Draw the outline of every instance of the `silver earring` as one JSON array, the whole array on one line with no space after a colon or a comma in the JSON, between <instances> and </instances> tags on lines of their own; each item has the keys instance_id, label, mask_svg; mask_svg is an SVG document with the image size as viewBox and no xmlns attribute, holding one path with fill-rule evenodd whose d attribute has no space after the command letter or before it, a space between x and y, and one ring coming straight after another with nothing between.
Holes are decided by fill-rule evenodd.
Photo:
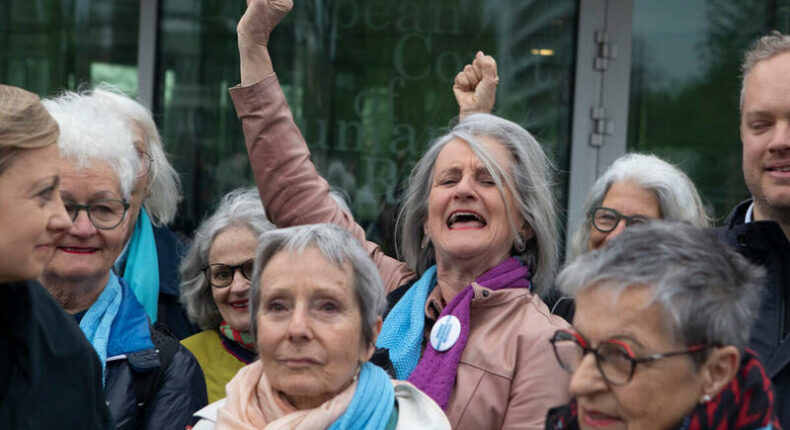
<instances>
[{"instance_id":1,"label":"silver earring","mask_svg":"<svg viewBox=\"0 0 790 430\"><path fill-rule=\"evenodd\" d=\"M425 233L423 238L421 242L421 249L423 249L427 248L427 247L430 242L430 237L428 233Z\"/></svg>"},{"instance_id":2,"label":"silver earring","mask_svg":"<svg viewBox=\"0 0 790 430\"><path fill-rule=\"evenodd\" d=\"M701 398L699 402L700 404L704 404L710 401L711 400L711 396L708 394L704 394Z\"/></svg>"}]
</instances>

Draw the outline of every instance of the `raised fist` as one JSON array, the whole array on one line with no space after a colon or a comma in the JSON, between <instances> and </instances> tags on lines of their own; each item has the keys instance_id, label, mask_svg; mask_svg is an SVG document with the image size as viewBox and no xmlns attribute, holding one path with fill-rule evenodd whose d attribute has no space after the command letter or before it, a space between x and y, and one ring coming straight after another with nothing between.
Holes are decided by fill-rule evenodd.
<instances>
[{"instance_id":1,"label":"raised fist","mask_svg":"<svg viewBox=\"0 0 790 430\"><path fill-rule=\"evenodd\" d=\"M242 34L249 40L257 45L266 46L268 42L270 33L282 19L293 7L293 0L247 0L247 10L240 20L237 26L237 33Z\"/></svg>"},{"instance_id":2,"label":"raised fist","mask_svg":"<svg viewBox=\"0 0 790 430\"><path fill-rule=\"evenodd\" d=\"M453 91L459 106L461 119L472 113L490 113L494 107L498 82L497 68L496 61L490 56L485 55L479 50L472 63L465 66L463 70L457 74L454 82Z\"/></svg>"}]
</instances>

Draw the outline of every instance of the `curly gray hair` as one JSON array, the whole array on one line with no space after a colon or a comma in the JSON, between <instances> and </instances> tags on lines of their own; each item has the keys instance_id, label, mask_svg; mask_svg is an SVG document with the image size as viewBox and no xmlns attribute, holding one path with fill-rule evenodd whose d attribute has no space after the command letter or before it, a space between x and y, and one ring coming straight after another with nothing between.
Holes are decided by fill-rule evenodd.
<instances>
[{"instance_id":1,"label":"curly gray hair","mask_svg":"<svg viewBox=\"0 0 790 430\"><path fill-rule=\"evenodd\" d=\"M189 318L203 330L217 329L222 320L221 316L212 295L211 287L203 274L202 270L208 263L210 249L216 236L228 227L236 225L245 225L258 235L274 229L274 225L267 220L257 189L251 188L241 188L232 191L224 196L215 213L201 223L196 231L194 239L180 265L181 285L180 283L181 300L187 311Z\"/></svg>"}]
</instances>

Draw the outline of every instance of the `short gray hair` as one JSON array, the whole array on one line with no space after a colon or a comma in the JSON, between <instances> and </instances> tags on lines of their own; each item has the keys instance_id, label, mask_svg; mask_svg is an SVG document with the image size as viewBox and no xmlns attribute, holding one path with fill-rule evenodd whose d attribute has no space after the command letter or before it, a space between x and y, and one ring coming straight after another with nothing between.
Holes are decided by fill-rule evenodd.
<instances>
[{"instance_id":1,"label":"short gray hair","mask_svg":"<svg viewBox=\"0 0 790 430\"><path fill-rule=\"evenodd\" d=\"M105 161L111 168L118 178L123 198L129 200L136 176L142 167L133 142L133 136L129 128L121 119L106 113L104 107L88 94L65 91L55 98L44 100L43 104L58 124L60 131L58 142L61 155L74 160L79 168L85 168L94 159Z\"/></svg>"},{"instance_id":2,"label":"short gray hair","mask_svg":"<svg viewBox=\"0 0 790 430\"><path fill-rule=\"evenodd\" d=\"M773 58L773 57L790 51L790 35L785 35L778 31L774 30L768 35L764 36L757 40L753 46L745 52L743 62L741 66L742 77L739 107L743 107L744 98L746 83L748 75L755 66L759 62Z\"/></svg>"},{"instance_id":3,"label":"short gray hair","mask_svg":"<svg viewBox=\"0 0 790 430\"><path fill-rule=\"evenodd\" d=\"M672 221L684 221L696 226L705 227L710 226L710 219L706 212L700 196L694 184L682 170L652 154L629 153L622 156L613 162L595 183L588 194L581 223L573 236L567 261L571 261L589 249L589 238L592 225L591 210L601 205L610 187L616 183L630 182L654 194L658 202L661 218Z\"/></svg>"},{"instance_id":4,"label":"short gray hair","mask_svg":"<svg viewBox=\"0 0 790 430\"><path fill-rule=\"evenodd\" d=\"M150 181L149 185L150 195L143 201L143 205L152 217L152 223L157 226L168 224L173 220L176 214L178 203L181 199L181 189L179 176L167 159L159 133L150 111L139 102L129 97L116 88L104 83L92 91L91 96L115 114L131 125L137 126L142 133L145 145L152 158L152 163L149 174Z\"/></svg>"},{"instance_id":5,"label":"short gray hair","mask_svg":"<svg viewBox=\"0 0 790 430\"><path fill-rule=\"evenodd\" d=\"M216 211L210 217L203 221L196 231L193 241L181 262L180 269L181 282L180 287L180 298L187 311L189 318L203 330L212 330L217 329L222 319L212 295L211 287L205 277L202 270L209 262L209 252L216 236L230 226L242 225L248 227L258 236L263 233L275 229L274 225L267 220L257 189L253 188L240 188L230 192L223 197Z\"/></svg>"},{"instance_id":6,"label":"short gray hair","mask_svg":"<svg viewBox=\"0 0 790 430\"><path fill-rule=\"evenodd\" d=\"M558 287L566 294L573 295L588 288L605 288L614 290L616 295L629 288L650 288L652 303L658 304L664 313L667 324L663 329L668 331L674 340L684 345L707 344L722 346L733 345L741 351L748 345L749 334L760 304L764 269L754 266L715 236L713 231L679 222L656 221L627 229L604 247L582 255L562 270L557 278ZM704 353L697 362L705 358Z\"/></svg>"},{"instance_id":7,"label":"short gray hair","mask_svg":"<svg viewBox=\"0 0 790 430\"><path fill-rule=\"evenodd\" d=\"M362 319L362 333L364 341L372 345L374 328L378 317L382 316L386 303L383 282L376 266L359 242L345 230L333 224L313 224L292 227L269 231L261 236L250 293L251 299L251 332L256 336L257 315L259 310L261 289L261 275L272 258L280 252L287 252L291 254L298 254L309 248L316 249L331 263L339 267L349 265L352 271L353 286Z\"/></svg>"},{"instance_id":8,"label":"short gray hair","mask_svg":"<svg viewBox=\"0 0 790 430\"><path fill-rule=\"evenodd\" d=\"M528 265L532 274L533 291L538 294L551 286L558 261L557 218L552 187L555 183L554 169L537 140L518 124L490 114L474 114L463 119L445 135L437 138L412 170L397 223L400 239L398 249L401 257L409 267L420 275L436 261L433 243L422 249L421 245L424 236L423 225L428 215L428 202L435 163L441 150L451 141L457 138L466 142L491 174L504 200L505 189L509 190L516 203L518 211L534 232L534 236L525 243L518 243L518 220L509 220L514 239L514 245L525 245L523 252L517 252L515 246L511 252ZM500 166L477 138L487 136L501 143L514 160L510 166Z\"/></svg>"}]
</instances>

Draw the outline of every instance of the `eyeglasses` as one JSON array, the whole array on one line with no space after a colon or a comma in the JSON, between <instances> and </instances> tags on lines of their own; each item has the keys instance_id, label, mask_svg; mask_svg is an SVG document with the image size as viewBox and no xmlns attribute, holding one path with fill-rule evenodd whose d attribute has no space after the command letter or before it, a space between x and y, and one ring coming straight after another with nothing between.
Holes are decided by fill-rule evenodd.
<instances>
[{"instance_id":1,"label":"eyeglasses","mask_svg":"<svg viewBox=\"0 0 790 430\"><path fill-rule=\"evenodd\" d=\"M206 266L202 269L208 283L216 288L224 288L229 286L232 284L236 271L240 269L242 276L246 279L251 281L254 267L254 259L249 259L238 265L228 265L219 263Z\"/></svg>"},{"instance_id":2,"label":"eyeglasses","mask_svg":"<svg viewBox=\"0 0 790 430\"><path fill-rule=\"evenodd\" d=\"M141 167L140 171L137 176L139 178L146 176L150 171L153 163L152 156L148 152L142 151L137 151L140 158Z\"/></svg>"},{"instance_id":3,"label":"eyeglasses","mask_svg":"<svg viewBox=\"0 0 790 430\"><path fill-rule=\"evenodd\" d=\"M656 354L641 358L635 358L634 354L629 345L622 341L615 339L610 339L600 342L596 348L592 348L579 334L569 330L558 330L550 340L556 357L561 367L571 374L575 371L587 353L593 353L597 367L606 382L611 385L624 385L632 379L637 364L653 361L677 355L693 353L712 347L712 345L704 344L690 346L683 350Z\"/></svg>"},{"instance_id":4,"label":"eyeglasses","mask_svg":"<svg viewBox=\"0 0 790 430\"><path fill-rule=\"evenodd\" d=\"M72 222L76 221L80 211L85 210L90 221L97 229L108 230L116 228L124 219L130 205L125 200L111 199L100 199L87 204L80 204L64 199L63 201L66 211Z\"/></svg>"},{"instance_id":5,"label":"eyeglasses","mask_svg":"<svg viewBox=\"0 0 790 430\"><path fill-rule=\"evenodd\" d=\"M626 219L626 226L645 223L649 222L651 220L647 216L641 215L626 216L614 209L603 207L598 207L592 209L589 213L594 227L601 232L606 233L610 232L615 229L622 219Z\"/></svg>"}]
</instances>

